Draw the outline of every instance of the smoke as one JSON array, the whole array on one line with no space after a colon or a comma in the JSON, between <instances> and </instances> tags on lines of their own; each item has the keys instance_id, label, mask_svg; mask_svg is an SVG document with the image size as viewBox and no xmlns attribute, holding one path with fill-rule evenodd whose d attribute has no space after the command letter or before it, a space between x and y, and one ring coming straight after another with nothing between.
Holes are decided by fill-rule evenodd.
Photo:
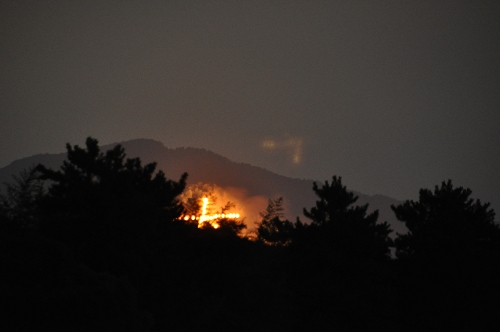
<instances>
[{"instance_id":1,"label":"smoke","mask_svg":"<svg viewBox=\"0 0 500 332\"><path fill-rule=\"evenodd\" d=\"M209 200L207 209L207 213L211 214L218 213L226 209L225 213L239 213L247 228L247 232L252 232L255 228L255 223L261 220L259 213L266 209L268 202L268 198L263 196L256 195L251 197L245 188L227 187L221 187L217 185L199 182L199 183L189 185L180 196L181 201L189 214L198 214L201 206L201 199L206 196Z\"/></svg>"},{"instance_id":2,"label":"smoke","mask_svg":"<svg viewBox=\"0 0 500 332\"><path fill-rule=\"evenodd\" d=\"M255 223L260 222L261 218L259 213L264 211L266 209L268 202L268 197L257 195L253 196L249 196L247 190L243 188L225 187L223 189L236 205L237 206L241 207L240 215L244 216L244 221L247 227L247 231L251 231L255 229Z\"/></svg>"}]
</instances>

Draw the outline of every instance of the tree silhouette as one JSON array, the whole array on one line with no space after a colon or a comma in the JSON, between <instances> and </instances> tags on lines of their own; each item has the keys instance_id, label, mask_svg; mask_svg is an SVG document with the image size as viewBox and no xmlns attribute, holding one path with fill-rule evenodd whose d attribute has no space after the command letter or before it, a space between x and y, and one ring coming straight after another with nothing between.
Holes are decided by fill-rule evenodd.
<instances>
[{"instance_id":1,"label":"tree silhouette","mask_svg":"<svg viewBox=\"0 0 500 332\"><path fill-rule=\"evenodd\" d=\"M399 282L398 287L400 316L404 330L446 330L451 329L486 330L499 323L498 314L500 307L497 300L500 295L500 288L497 281L500 276L500 229L494 221L495 214L488 203L484 204L469 197L473 191L460 187L454 188L450 179L433 190L420 189L418 201L407 200L403 204L391 207L400 221L404 222L409 230L407 234L400 234L396 240L397 256L399 260Z\"/></svg>"},{"instance_id":2,"label":"tree silhouette","mask_svg":"<svg viewBox=\"0 0 500 332\"><path fill-rule=\"evenodd\" d=\"M14 183L6 183L6 195L0 195L0 215L2 215L11 230L17 229L19 231L23 230L34 229L38 226L37 207L38 202L44 194L43 182L39 178L39 174L34 167L22 171L18 176L13 175Z\"/></svg>"},{"instance_id":3,"label":"tree silhouette","mask_svg":"<svg viewBox=\"0 0 500 332\"><path fill-rule=\"evenodd\" d=\"M446 260L458 256L463 252L479 246L485 246L500 240L500 229L494 222L495 212L489 208L489 203L483 204L478 200L474 200L470 198L472 191L461 187L455 188L450 180L435 187L434 192L428 189L421 189L419 193L419 201L409 200L398 206L391 206L397 218L405 224L409 230L408 234L401 235L396 239L397 256L401 258L413 256L429 258L443 256Z\"/></svg>"},{"instance_id":4,"label":"tree silhouette","mask_svg":"<svg viewBox=\"0 0 500 332\"><path fill-rule=\"evenodd\" d=\"M335 252L340 254L359 258L370 257L381 259L387 259L390 252L390 246L392 242L388 235L391 231L387 222L377 223L378 217L378 210L367 215L368 204L360 206L352 206L359 198L352 193L348 191L341 181L341 177L333 176L331 185L327 180L321 188L314 181L313 190L319 198L315 206L308 210L304 208L304 215L308 218L312 220L311 230L320 238L317 239L333 246Z\"/></svg>"},{"instance_id":5,"label":"tree silhouette","mask_svg":"<svg viewBox=\"0 0 500 332\"><path fill-rule=\"evenodd\" d=\"M51 200L45 192L38 168L31 167L14 177L14 183L8 183L6 194L0 197L0 258L5 273L0 273L0 282L3 286L0 295L2 301L8 309L3 312L2 326L6 330L28 331L37 330L65 331L70 330L105 330L112 331L135 330L147 330L147 314L138 308L136 291L125 277L94 271L81 262L74 259L73 251L69 249L69 239L61 237L56 239L44 236L43 229L47 216L39 213L47 207L43 204ZM86 241L93 242L94 238L87 238ZM103 256L110 256L106 252L102 251Z\"/></svg>"},{"instance_id":6,"label":"tree silhouette","mask_svg":"<svg viewBox=\"0 0 500 332\"><path fill-rule=\"evenodd\" d=\"M231 236L242 236L244 228L246 230L246 226L243 218L242 220L225 218L221 217L217 221L220 226L218 230L226 235ZM228 213L231 209L237 207L232 201L228 201L225 205L220 207L220 211L219 214L222 215ZM204 223L207 224L209 223Z\"/></svg>"},{"instance_id":7,"label":"tree silhouette","mask_svg":"<svg viewBox=\"0 0 500 332\"><path fill-rule=\"evenodd\" d=\"M262 219L257 225L257 240L261 241L269 245L280 246L288 245L292 241L294 226L290 221L284 219L283 197L281 197L274 199L269 199L267 208L265 212L261 212L259 213Z\"/></svg>"},{"instance_id":8,"label":"tree silhouette","mask_svg":"<svg viewBox=\"0 0 500 332\"><path fill-rule=\"evenodd\" d=\"M156 163L142 166L139 158L125 160L124 149L119 145L103 154L98 145L98 141L89 137L86 141L86 149L67 144L67 158L60 170L55 171L40 165L36 168L41 174L40 178L52 183L42 203L43 220L42 228L47 235L65 243L73 249L78 257L82 258L95 268L116 271L124 258L114 257L126 255L128 263L133 260L138 264L142 264L137 254L145 246L152 245L152 239L158 236L160 230L179 217L184 209L177 198L185 186L186 173L178 182L166 179L162 171L155 172Z\"/></svg>"},{"instance_id":9,"label":"tree silhouette","mask_svg":"<svg viewBox=\"0 0 500 332\"><path fill-rule=\"evenodd\" d=\"M389 249L392 240L388 236L391 231L387 223L377 223L378 211L367 214L368 205L356 206L357 197L343 186L340 177L333 176L331 184L327 181L320 187L314 182L313 189L319 199L310 210L304 209L304 215L313 221L309 225L305 224L294 231L294 237L289 247L291 252L291 265L292 287L301 304L295 315L301 318L302 325L297 329L319 330L372 330L375 325L380 329L385 328L385 324L391 321L391 278L388 268L390 262Z\"/></svg>"}]
</instances>

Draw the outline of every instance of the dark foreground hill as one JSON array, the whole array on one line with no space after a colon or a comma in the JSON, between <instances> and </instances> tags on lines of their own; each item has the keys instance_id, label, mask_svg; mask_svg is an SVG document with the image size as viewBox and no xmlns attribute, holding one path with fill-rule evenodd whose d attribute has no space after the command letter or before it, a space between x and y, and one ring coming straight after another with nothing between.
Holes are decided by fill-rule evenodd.
<instances>
[{"instance_id":1,"label":"dark foreground hill","mask_svg":"<svg viewBox=\"0 0 500 332\"><path fill-rule=\"evenodd\" d=\"M160 142L149 139L137 139L120 143L125 149L128 158L140 157L143 163L157 162L159 169L163 170L167 177L177 181L183 172L189 173L188 184L192 184L200 182L214 184L228 190L236 190L247 198L259 197L261 204L258 209L263 210L262 202L264 202L269 198L284 197L287 217L292 221L298 216L305 220L302 213L304 207L309 208L314 205L316 198L312 189L313 180L297 179L279 175L262 168L243 163L234 162L220 155L204 149L194 148L181 148L171 149L166 147ZM40 163L54 169L59 168L66 156L66 152L57 154L40 154L17 160L0 170L0 183L12 182L12 176L33 165ZM378 209L380 214L379 221L387 221L395 232L402 233L406 231L402 223L398 222L390 208L391 204L397 204L401 202L386 196L378 195L372 196L356 193L359 197L358 204L369 204L369 211ZM257 213L253 210L254 214L246 222L251 223L256 220ZM106 151L117 144L101 146L102 151ZM318 179L321 182L332 179Z\"/></svg>"}]
</instances>

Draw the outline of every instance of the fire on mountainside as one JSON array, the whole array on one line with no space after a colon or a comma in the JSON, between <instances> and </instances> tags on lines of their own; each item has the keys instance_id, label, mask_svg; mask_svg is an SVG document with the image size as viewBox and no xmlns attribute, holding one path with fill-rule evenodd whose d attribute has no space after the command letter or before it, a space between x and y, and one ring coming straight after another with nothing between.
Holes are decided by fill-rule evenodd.
<instances>
[{"instance_id":1,"label":"fire on mountainside","mask_svg":"<svg viewBox=\"0 0 500 332\"><path fill-rule=\"evenodd\" d=\"M185 213L179 218L187 222L197 222L199 229L209 225L217 230L221 225L221 220L228 220L237 221L240 217L243 211L240 206L237 210L232 197L228 196L227 192L218 186L200 182L196 184L192 184L188 186L181 196L180 199L185 209ZM218 204L218 198L228 203L222 205Z\"/></svg>"},{"instance_id":2,"label":"fire on mountainside","mask_svg":"<svg viewBox=\"0 0 500 332\"><path fill-rule=\"evenodd\" d=\"M186 221L192 220L191 221L198 220L198 228L204 227L203 223L208 223L215 229L220 228L219 219L236 219L240 218L240 214L236 213L223 213L207 214L207 208L209 200L207 197L203 197L202 200L203 204L201 208L201 214L197 215L198 214L188 214L183 216L182 219Z\"/></svg>"}]
</instances>

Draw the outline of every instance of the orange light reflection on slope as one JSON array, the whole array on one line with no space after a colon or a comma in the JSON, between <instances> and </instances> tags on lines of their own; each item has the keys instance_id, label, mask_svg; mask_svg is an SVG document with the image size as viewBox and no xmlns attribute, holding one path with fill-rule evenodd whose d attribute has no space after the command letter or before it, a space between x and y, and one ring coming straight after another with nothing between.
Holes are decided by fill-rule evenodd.
<instances>
[{"instance_id":1,"label":"orange light reflection on slope","mask_svg":"<svg viewBox=\"0 0 500 332\"><path fill-rule=\"evenodd\" d=\"M238 219L241 215L237 213L231 213L211 214L207 214L208 198L203 196L202 200L203 204L201 210L201 214L199 217L194 215L189 216L189 215L184 216L184 221L193 220L198 220L198 228L201 228L205 222L208 222L215 230L221 226L218 222L219 219Z\"/></svg>"}]
</instances>

